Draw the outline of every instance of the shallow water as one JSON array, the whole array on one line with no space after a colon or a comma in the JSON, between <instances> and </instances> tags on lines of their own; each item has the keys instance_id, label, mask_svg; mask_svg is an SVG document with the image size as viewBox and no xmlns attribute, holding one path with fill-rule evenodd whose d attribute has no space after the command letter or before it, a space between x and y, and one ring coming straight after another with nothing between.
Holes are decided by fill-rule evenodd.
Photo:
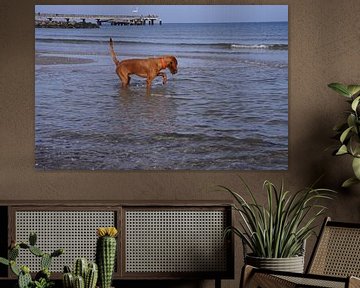
<instances>
[{"instance_id":1,"label":"shallow water","mask_svg":"<svg viewBox=\"0 0 360 288\"><path fill-rule=\"evenodd\" d=\"M37 58L36 71L36 167L40 169L115 169L124 170L133 169L154 170L175 169L198 170L287 170L288 144L288 70L287 23L239 23L235 24L165 24L161 26L104 26L99 29L76 30L58 29L36 29L36 54L48 58L46 62ZM174 76L167 70L168 83L164 86L160 77L154 80L150 94L146 93L145 79L134 77L129 89L122 89L109 53L108 38L113 37L118 58L155 56L169 53L177 57L180 71ZM88 63L77 64L80 61L51 61L52 56L85 59Z\"/></svg>"}]
</instances>

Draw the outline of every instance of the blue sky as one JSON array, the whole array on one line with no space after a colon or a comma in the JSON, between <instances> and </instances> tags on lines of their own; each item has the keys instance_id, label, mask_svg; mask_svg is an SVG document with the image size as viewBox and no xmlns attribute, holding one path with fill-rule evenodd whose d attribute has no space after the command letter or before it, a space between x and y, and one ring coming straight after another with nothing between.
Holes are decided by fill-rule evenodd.
<instances>
[{"instance_id":1,"label":"blue sky","mask_svg":"<svg viewBox=\"0 0 360 288\"><path fill-rule=\"evenodd\" d=\"M86 14L109 15L145 15L154 14L159 16L164 23L197 23L230 22L263 22L288 21L288 5L35 5L35 12L46 13Z\"/></svg>"}]
</instances>

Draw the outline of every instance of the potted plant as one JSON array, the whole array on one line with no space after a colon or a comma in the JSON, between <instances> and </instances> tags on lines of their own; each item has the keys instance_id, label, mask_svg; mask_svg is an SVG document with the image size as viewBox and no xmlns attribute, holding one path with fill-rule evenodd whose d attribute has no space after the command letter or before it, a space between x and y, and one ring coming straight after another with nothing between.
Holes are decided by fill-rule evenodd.
<instances>
[{"instance_id":1,"label":"potted plant","mask_svg":"<svg viewBox=\"0 0 360 288\"><path fill-rule=\"evenodd\" d=\"M352 161L352 165L354 176L350 178L343 182L342 187L348 187L354 184L360 183L360 109L359 105L360 99L360 85L346 85L339 83L332 83L327 86L339 94L347 98L347 102L351 105L350 109L347 113L347 117L346 122L342 123L333 128L337 134L340 144L334 152L335 155L349 155L353 158Z\"/></svg>"},{"instance_id":2,"label":"potted plant","mask_svg":"<svg viewBox=\"0 0 360 288\"><path fill-rule=\"evenodd\" d=\"M29 243L22 242L16 243L11 243L8 253L8 258L0 257L0 263L5 265L10 266L11 271L18 277L18 288L49 288L54 286L54 282L50 278L51 273L50 270L50 266L54 257L58 257L64 253L64 249L58 249L50 253L45 253L36 245L37 241L37 237L36 233L30 233L29 238ZM27 250L35 256L40 258L40 266L41 270L37 272L33 280L30 272L30 268L25 265L19 265L16 261L20 253L20 249Z\"/></svg>"},{"instance_id":3,"label":"potted plant","mask_svg":"<svg viewBox=\"0 0 360 288\"><path fill-rule=\"evenodd\" d=\"M244 255L245 263L256 267L274 270L297 272L303 273L304 263L304 248L305 242L314 232L316 219L324 213L326 207L318 204L318 200L325 199L331 199L331 195L334 191L327 189L315 189L311 187L302 189L295 193L291 193L285 190L283 183L279 189L274 184L267 180L263 184L267 194L267 202L265 206L260 204L247 184L241 179L244 185L246 192L252 201L248 201L242 196L228 187L220 186L233 196L236 202L233 206L240 216L239 227L231 226L224 232L228 233L231 232L240 237L246 250L250 250L250 253Z\"/></svg>"},{"instance_id":4,"label":"potted plant","mask_svg":"<svg viewBox=\"0 0 360 288\"><path fill-rule=\"evenodd\" d=\"M73 268L73 272L69 266L64 266L64 272L62 278L63 288L72 288L76 287L89 288L96 288L97 281L98 277L98 268L97 264L93 262L89 262L86 258L80 257L75 260Z\"/></svg>"},{"instance_id":5,"label":"potted plant","mask_svg":"<svg viewBox=\"0 0 360 288\"><path fill-rule=\"evenodd\" d=\"M111 288L112 277L114 270L115 263L116 257L116 249L117 243L116 239L118 232L115 227L99 227L97 230L97 235L98 237L96 247L96 261L98 266L99 272L99 288Z\"/></svg>"}]
</instances>

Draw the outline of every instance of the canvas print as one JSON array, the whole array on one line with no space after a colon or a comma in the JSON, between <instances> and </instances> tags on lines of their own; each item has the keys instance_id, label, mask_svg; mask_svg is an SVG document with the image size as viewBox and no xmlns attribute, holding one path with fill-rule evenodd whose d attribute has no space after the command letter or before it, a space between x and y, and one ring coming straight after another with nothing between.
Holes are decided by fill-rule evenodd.
<instances>
[{"instance_id":1,"label":"canvas print","mask_svg":"<svg viewBox=\"0 0 360 288\"><path fill-rule=\"evenodd\" d=\"M35 167L40 170L76 169L82 170L286 170L288 166L288 7L283 5L42 5L35 5Z\"/></svg>"}]
</instances>

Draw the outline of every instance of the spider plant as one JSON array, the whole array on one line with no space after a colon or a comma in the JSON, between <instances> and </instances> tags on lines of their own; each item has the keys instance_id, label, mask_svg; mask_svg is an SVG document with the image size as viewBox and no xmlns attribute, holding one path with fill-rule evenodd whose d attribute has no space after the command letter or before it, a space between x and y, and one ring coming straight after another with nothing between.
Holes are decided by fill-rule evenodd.
<instances>
[{"instance_id":1,"label":"spider plant","mask_svg":"<svg viewBox=\"0 0 360 288\"><path fill-rule=\"evenodd\" d=\"M256 199L254 194L246 183L241 179L245 187L245 190L250 197L252 201L247 201L238 193L224 186L219 186L227 191L235 198L236 202L233 207L240 215L239 228L233 226L226 229L225 234L231 232L240 237L245 245L247 245L252 252L251 256L270 258L286 258L301 255L305 241L313 234L316 227L316 219L323 214L327 207L318 204L318 200L329 199L334 191L327 189L304 188L295 193L285 190L282 182L280 189L268 180L264 181L263 186L267 194L267 201L266 206L261 205Z\"/></svg>"}]
</instances>

